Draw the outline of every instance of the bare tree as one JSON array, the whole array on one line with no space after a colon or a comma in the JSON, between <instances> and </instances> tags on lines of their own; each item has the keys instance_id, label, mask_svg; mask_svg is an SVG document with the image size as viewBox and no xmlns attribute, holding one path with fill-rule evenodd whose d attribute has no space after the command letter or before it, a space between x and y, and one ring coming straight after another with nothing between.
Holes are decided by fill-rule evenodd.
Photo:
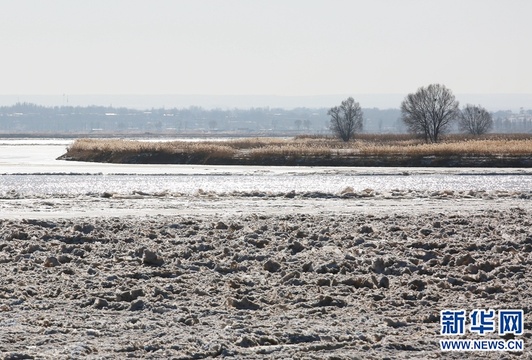
<instances>
[{"instance_id":1,"label":"bare tree","mask_svg":"<svg viewBox=\"0 0 532 360\"><path fill-rule=\"evenodd\" d=\"M351 96L349 98L343 101L340 106L335 106L328 111L328 115L331 116L330 124L330 128L333 133L344 141L347 142L353 137L356 132L362 130L363 118L363 113L359 104Z\"/></svg>"},{"instance_id":2,"label":"bare tree","mask_svg":"<svg viewBox=\"0 0 532 360\"><path fill-rule=\"evenodd\" d=\"M437 142L441 134L445 133L449 128L453 121L458 117L459 111L459 102L455 98L451 91L443 85L437 84L432 84L428 86L419 88L416 93L409 93L401 105L402 118L410 133L420 134L424 136L426 142Z\"/></svg>"},{"instance_id":3,"label":"bare tree","mask_svg":"<svg viewBox=\"0 0 532 360\"><path fill-rule=\"evenodd\" d=\"M493 120L491 114L487 110L480 106L476 106L468 104L461 110L459 117L459 126L461 131L471 134L476 135L480 135L484 134L488 132L492 129L493 125Z\"/></svg>"}]
</instances>

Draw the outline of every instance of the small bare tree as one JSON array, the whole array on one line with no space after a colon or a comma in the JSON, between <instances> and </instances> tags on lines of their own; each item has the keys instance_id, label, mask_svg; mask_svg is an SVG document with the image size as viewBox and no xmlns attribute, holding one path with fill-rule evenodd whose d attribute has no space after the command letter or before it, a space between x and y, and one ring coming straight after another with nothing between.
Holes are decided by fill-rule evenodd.
<instances>
[{"instance_id":1,"label":"small bare tree","mask_svg":"<svg viewBox=\"0 0 532 360\"><path fill-rule=\"evenodd\" d=\"M487 110L480 106L476 106L468 104L460 113L459 118L459 127L461 131L474 135L481 135L487 133L492 129L493 125L493 120L491 114Z\"/></svg>"},{"instance_id":2,"label":"small bare tree","mask_svg":"<svg viewBox=\"0 0 532 360\"><path fill-rule=\"evenodd\" d=\"M363 113L359 103L355 101L352 97L350 97L343 101L340 106L335 106L328 111L328 115L331 116L330 124L330 128L333 133L344 141L347 142L353 137L356 132L362 130L363 120Z\"/></svg>"},{"instance_id":3,"label":"small bare tree","mask_svg":"<svg viewBox=\"0 0 532 360\"><path fill-rule=\"evenodd\" d=\"M445 133L449 128L452 123L457 117L459 113L459 105L451 91L443 85L437 84L432 84L428 86L419 88L416 93L409 94L401 104L402 119L410 132L423 135L426 142L437 142L441 134Z\"/></svg>"}]
</instances>

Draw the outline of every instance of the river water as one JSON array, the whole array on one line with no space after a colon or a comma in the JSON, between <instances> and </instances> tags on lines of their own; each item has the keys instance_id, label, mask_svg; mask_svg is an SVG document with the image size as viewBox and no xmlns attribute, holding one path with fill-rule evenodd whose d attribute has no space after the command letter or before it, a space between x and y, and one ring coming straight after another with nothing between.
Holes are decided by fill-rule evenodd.
<instances>
[{"instance_id":1,"label":"river water","mask_svg":"<svg viewBox=\"0 0 532 360\"><path fill-rule=\"evenodd\" d=\"M67 195L72 196L106 192L129 194L135 192L192 194L203 191L223 194L238 192L284 193L292 191L301 192L317 192L335 194L350 186L355 192L370 188L376 191L406 190L427 191L449 190L460 191L521 191L527 192L532 190L532 171L527 169L409 168L381 168L285 167L243 166L162 165L137 165L105 164L59 161L55 159L64 153L67 147L73 140L54 139L0 140L0 197L15 193L20 196L57 195Z\"/></svg>"}]
</instances>

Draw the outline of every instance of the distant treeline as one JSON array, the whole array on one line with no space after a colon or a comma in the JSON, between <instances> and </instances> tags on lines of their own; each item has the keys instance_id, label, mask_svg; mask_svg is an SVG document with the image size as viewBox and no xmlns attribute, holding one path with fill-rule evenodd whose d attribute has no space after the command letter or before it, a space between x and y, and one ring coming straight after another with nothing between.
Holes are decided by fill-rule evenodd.
<instances>
[{"instance_id":1,"label":"distant treeline","mask_svg":"<svg viewBox=\"0 0 532 360\"><path fill-rule=\"evenodd\" d=\"M308 134L328 134L330 119L327 113L329 108L303 108L287 109L266 107L262 108L238 109L225 110L219 109L208 110L200 107L177 108L167 109L163 108L144 110L97 106L76 107L70 106L45 107L30 103L18 103L12 106L0 106L0 133L6 134L35 133L74 133L101 133L105 134L152 133L156 134L219 133L227 132L246 134L271 134L275 133ZM364 108L364 133L402 133L406 131L401 119L400 109L390 109ZM494 132L504 133L532 131L532 110L527 110L517 114L510 111L500 111L493 113L494 123Z\"/></svg>"}]
</instances>

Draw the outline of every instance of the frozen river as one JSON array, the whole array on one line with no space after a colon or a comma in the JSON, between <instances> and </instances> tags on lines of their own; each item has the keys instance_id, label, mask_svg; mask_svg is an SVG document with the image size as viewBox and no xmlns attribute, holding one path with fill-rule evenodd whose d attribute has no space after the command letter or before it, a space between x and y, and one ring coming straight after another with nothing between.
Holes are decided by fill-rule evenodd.
<instances>
[{"instance_id":1,"label":"frozen river","mask_svg":"<svg viewBox=\"0 0 532 360\"><path fill-rule=\"evenodd\" d=\"M355 191L370 189L377 191L405 190L430 191L450 190L459 191L516 191L527 192L532 190L532 171L528 169L409 168L352 168L304 167L223 166L171 165L130 165L87 163L54 160L63 153L72 140L31 140L0 140L0 195L4 196L8 193L15 193L21 196L56 195L67 195L72 196L108 192L122 194L130 194L134 192L192 194L203 191L220 194L229 194L238 192L285 193L290 191L301 192L317 192L337 194L349 186Z\"/></svg>"},{"instance_id":2,"label":"frozen river","mask_svg":"<svg viewBox=\"0 0 532 360\"><path fill-rule=\"evenodd\" d=\"M167 165L131 165L90 163L59 161L55 159L64 153L71 140L0 140L0 217L5 219L40 218L64 218L114 216L217 214L224 217L233 214L274 214L298 212L312 214L350 214L362 212L373 214L442 212L461 210L470 213L481 212L491 208L506 209L517 207L529 208L532 191L532 169L402 168L369 168L226 166ZM353 196L339 195L346 191Z\"/></svg>"}]
</instances>

